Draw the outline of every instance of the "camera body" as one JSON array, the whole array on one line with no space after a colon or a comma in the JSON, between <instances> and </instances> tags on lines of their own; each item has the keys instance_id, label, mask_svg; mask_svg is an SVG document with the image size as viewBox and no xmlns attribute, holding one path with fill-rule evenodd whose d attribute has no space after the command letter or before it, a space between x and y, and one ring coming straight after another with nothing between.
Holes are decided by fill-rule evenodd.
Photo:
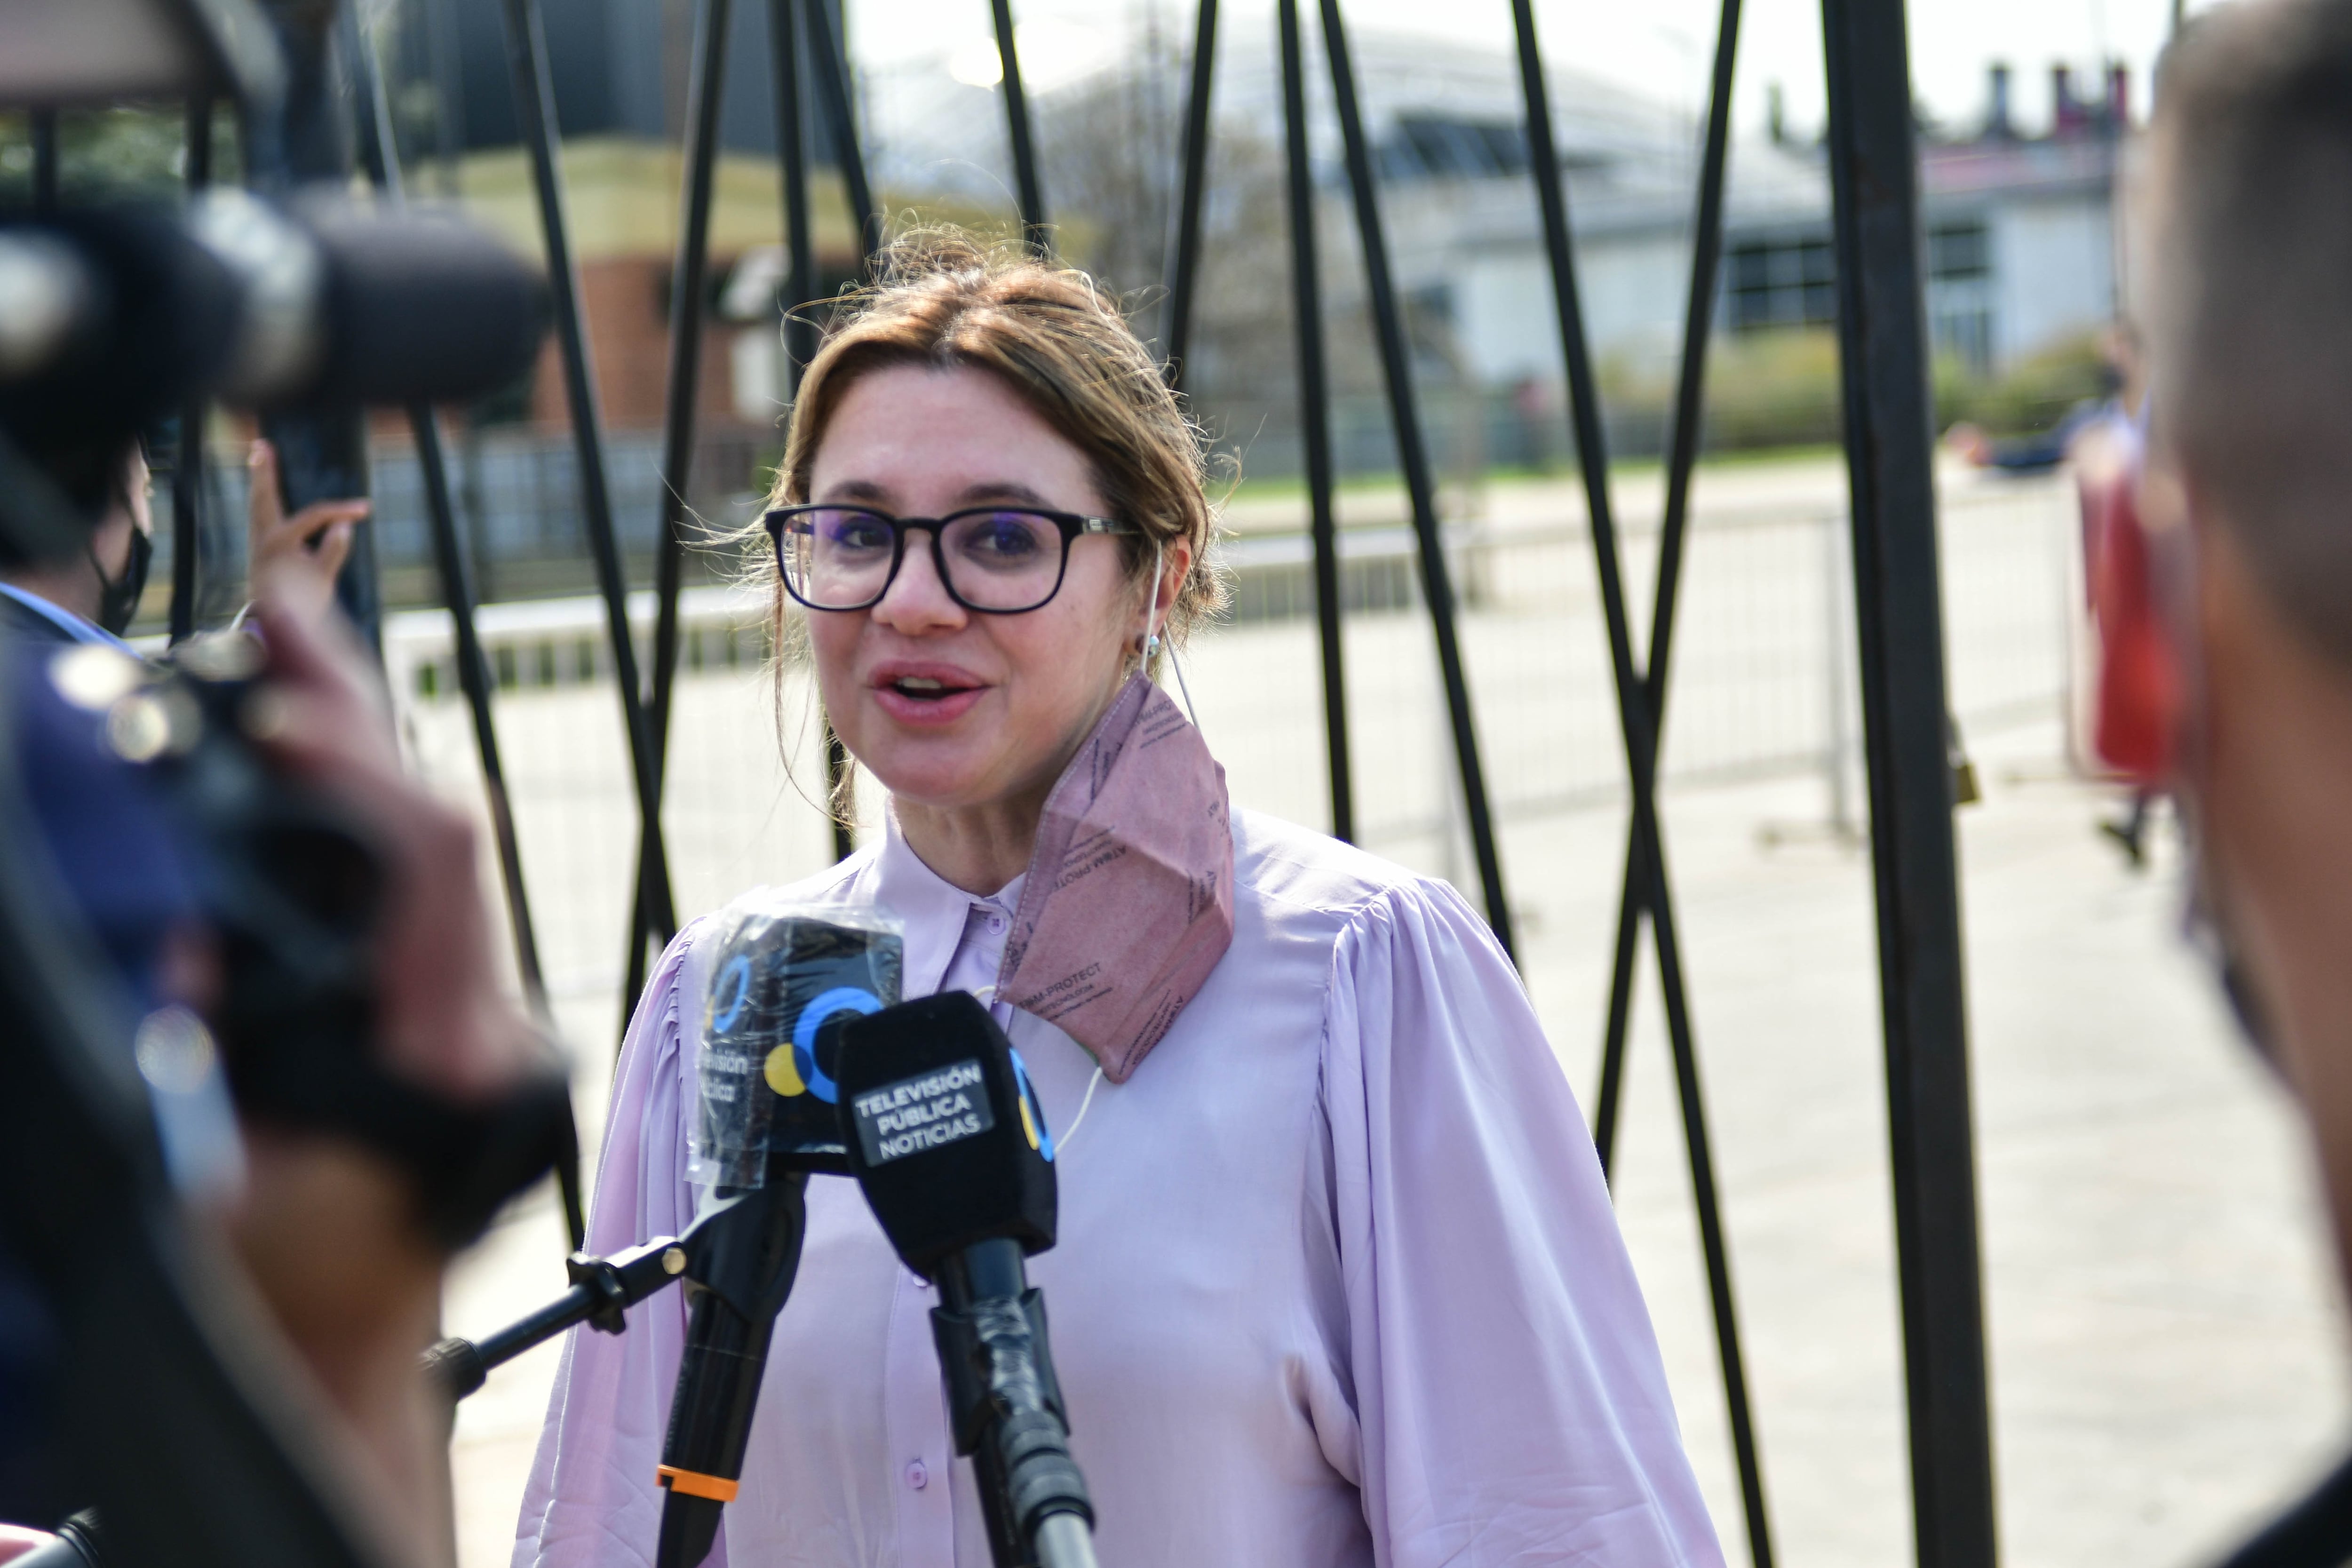
<instances>
[{"instance_id":1,"label":"camera body","mask_svg":"<svg viewBox=\"0 0 2352 1568\"><path fill-rule=\"evenodd\" d=\"M364 824L333 801L286 776L257 745L286 721L280 700L263 678L263 647L253 636L233 631L190 640L163 664L148 664L106 647L79 646L52 658L46 675L60 699L83 713L112 764L135 771L150 787L141 794L191 867L196 912L214 939L214 1002L206 1008L229 1089L241 1113L258 1121L347 1136L385 1156L413 1178L420 1221L438 1243L454 1248L477 1237L509 1196L549 1168L566 1143L570 1111L568 1083L552 1056L518 1088L484 1104L459 1104L383 1067L377 1052L376 941L387 883L383 862Z\"/></svg>"}]
</instances>

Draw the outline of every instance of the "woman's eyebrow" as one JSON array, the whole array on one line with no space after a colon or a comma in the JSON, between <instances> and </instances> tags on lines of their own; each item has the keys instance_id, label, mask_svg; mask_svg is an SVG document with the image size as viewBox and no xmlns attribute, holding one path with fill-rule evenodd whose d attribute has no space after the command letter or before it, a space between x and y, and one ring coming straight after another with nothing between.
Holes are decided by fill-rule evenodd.
<instances>
[{"instance_id":1,"label":"woman's eyebrow","mask_svg":"<svg viewBox=\"0 0 2352 1568\"><path fill-rule=\"evenodd\" d=\"M1054 503L1040 492L1024 484L1010 480L975 482L961 493L959 500L961 504L985 504L991 502L1011 502L1054 510Z\"/></svg>"},{"instance_id":2,"label":"woman's eyebrow","mask_svg":"<svg viewBox=\"0 0 2352 1568\"><path fill-rule=\"evenodd\" d=\"M847 479L826 487L824 500L828 502L849 502L877 505L887 503L890 494L885 487L873 481L860 479Z\"/></svg>"}]
</instances>

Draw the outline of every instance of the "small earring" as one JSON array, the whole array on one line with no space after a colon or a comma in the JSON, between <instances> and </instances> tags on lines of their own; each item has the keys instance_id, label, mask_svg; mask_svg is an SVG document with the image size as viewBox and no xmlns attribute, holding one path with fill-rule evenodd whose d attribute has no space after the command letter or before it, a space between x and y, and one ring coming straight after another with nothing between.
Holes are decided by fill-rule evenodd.
<instances>
[{"instance_id":1,"label":"small earring","mask_svg":"<svg viewBox=\"0 0 2352 1568\"><path fill-rule=\"evenodd\" d=\"M1161 645L1161 639L1156 632L1148 636L1143 657L1148 661L1156 657Z\"/></svg>"}]
</instances>

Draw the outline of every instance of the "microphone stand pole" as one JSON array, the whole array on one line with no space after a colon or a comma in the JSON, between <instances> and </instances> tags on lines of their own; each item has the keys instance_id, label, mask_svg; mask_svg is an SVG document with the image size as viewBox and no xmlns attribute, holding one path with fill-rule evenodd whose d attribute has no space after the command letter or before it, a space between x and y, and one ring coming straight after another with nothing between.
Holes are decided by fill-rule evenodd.
<instances>
[{"instance_id":1,"label":"microphone stand pole","mask_svg":"<svg viewBox=\"0 0 2352 1568\"><path fill-rule=\"evenodd\" d=\"M696 1568L711 1552L724 1504L735 1497L774 1325L793 1284L805 1229L805 1192L809 1171L786 1156L772 1155L764 1184L737 1197L748 1218L717 1235L688 1271L696 1292L658 1471L665 1493L657 1542L656 1568Z\"/></svg>"},{"instance_id":2,"label":"microphone stand pole","mask_svg":"<svg viewBox=\"0 0 2352 1568\"><path fill-rule=\"evenodd\" d=\"M942 1300L932 1318L958 1453L972 1457L995 1568L1097 1568L1091 1538L1092 1510L1082 1477L1067 1446L1066 1412L1050 1360L1042 1295L1028 1286L1022 1247L1011 1239L991 1239L974 1245L945 1259L935 1279Z\"/></svg>"}]
</instances>

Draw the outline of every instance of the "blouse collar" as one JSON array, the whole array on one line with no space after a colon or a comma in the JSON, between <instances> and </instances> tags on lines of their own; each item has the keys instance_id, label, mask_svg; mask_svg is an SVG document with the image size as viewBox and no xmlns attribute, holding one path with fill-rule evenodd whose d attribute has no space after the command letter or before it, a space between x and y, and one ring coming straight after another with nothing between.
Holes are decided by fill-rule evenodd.
<instances>
[{"instance_id":1,"label":"blouse collar","mask_svg":"<svg viewBox=\"0 0 2352 1568\"><path fill-rule=\"evenodd\" d=\"M961 942L971 910L977 904L995 905L1009 915L1016 909L1025 873L992 896L974 895L948 882L920 859L905 839L894 811L885 807L886 835L877 860L877 900L905 923L901 995L919 998L938 992Z\"/></svg>"}]
</instances>

